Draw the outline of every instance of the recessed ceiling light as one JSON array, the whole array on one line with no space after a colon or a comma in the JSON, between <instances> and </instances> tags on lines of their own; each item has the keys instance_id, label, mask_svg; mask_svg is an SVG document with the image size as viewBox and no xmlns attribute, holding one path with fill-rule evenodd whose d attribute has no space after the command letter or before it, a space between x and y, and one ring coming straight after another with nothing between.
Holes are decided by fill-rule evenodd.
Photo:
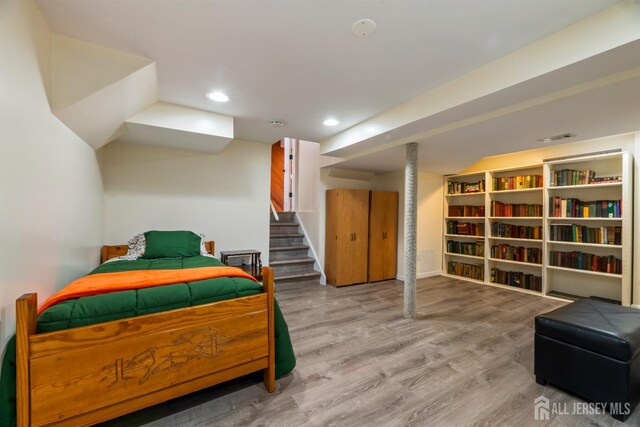
<instances>
[{"instance_id":1,"label":"recessed ceiling light","mask_svg":"<svg viewBox=\"0 0 640 427\"><path fill-rule=\"evenodd\" d=\"M207 97L212 100L218 102L225 102L229 101L229 97L223 93L221 92L212 92L208 94L207 93Z\"/></svg>"},{"instance_id":2,"label":"recessed ceiling light","mask_svg":"<svg viewBox=\"0 0 640 427\"><path fill-rule=\"evenodd\" d=\"M341 122L334 118L329 118L325 120L324 119L323 124L326 126L335 126L339 124Z\"/></svg>"}]
</instances>

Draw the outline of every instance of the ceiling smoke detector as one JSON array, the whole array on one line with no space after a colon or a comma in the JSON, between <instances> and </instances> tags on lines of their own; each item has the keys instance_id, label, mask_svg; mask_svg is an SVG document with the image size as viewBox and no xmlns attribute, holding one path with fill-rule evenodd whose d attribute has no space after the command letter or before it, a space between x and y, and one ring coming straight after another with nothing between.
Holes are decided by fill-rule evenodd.
<instances>
[{"instance_id":1,"label":"ceiling smoke detector","mask_svg":"<svg viewBox=\"0 0 640 427\"><path fill-rule=\"evenodd\" d=\"M271 127L275 128L279 128L284 127L284 121L280 120L273 120L269 123Z\"/></svg>"},{"instance_id":2,"label":"ceiling smoke detector","mask_svg":"<svg viewBox=\"0 0 640 427\"><path fill-rule=\"evenodd\" d=\"M353 34L359 37L366 37L370 35L375 32L377 25L373 20L369 19L360 19L352 25L351 30Z\"/></svg>"},{"instance_id":3,"label":"ceiling smoke detector","mask_svg":"<svg viewBox=\"0 0 640 427\"><path fill-rule=\"evenodd\" d=\"M575 137L576 135L577 134L570 133L566 133L564 134L542 138L538 139L537 141L544 143L549 143L549 142L562 140Z\"/></svg>"}]
</instances>

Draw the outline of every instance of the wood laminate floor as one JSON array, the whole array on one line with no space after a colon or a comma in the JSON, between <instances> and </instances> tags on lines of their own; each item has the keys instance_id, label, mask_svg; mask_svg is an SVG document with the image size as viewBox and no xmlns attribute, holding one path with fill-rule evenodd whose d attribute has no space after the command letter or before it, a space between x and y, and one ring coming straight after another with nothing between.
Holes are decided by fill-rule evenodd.
<instances>
[{"instance_id":1,"label":"wood laminate floor","mask_svg":"<svg viewBox=\"0 0 640 427\"><path fill-rule=\"evenodd\" d=\"M236 426L259 425L284 426L519 426L640 426L640 409L624 425L607 415L553 415L545 422L534 420L533 409L534 399L543 394L553 403L571 408L578 400L553 388L536 385L533 375L533 316L565 304L558 301L442 277L418 280L418 321L402 318L402 284L395 281L339 288L318 285L296 284L277 286L276 296L288 322L297 359L297 367L292 373L278 380L278 389L273 395L266 392L259 376L242 378L114 420L108 425L147 426Z\"/></svg>"}]
</instances>

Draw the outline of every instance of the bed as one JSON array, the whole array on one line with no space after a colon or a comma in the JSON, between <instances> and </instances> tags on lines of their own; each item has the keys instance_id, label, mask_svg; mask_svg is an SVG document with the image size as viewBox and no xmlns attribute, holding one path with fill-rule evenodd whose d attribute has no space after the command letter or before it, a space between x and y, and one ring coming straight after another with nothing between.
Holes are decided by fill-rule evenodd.
<instances>
[{"instance_id":1,"label":"bed","mask_svg":"<svg viewBox=\"0 0 640 427\"><path fill-rule=\"evenodd\" d=\"M204 388L257 371L263 371L265 388L270 392L274 392L276 376L292 370L295 363L286 325L274 299L273 271L265 266L262 285L240 278L224 278L200 280L157 287L144 292L136 291L135 304L146 298L166 305L166 292L175 295L188 294L191 300L174 309L78 326L77 322L64 329L46 332L46 315L52 312L65 314L65 304L85 304L71 311L92 311L97 297L91 296L61 303L37 316L38 303L36 294L25 294L16 301L17 320L15 346L17 425L86 425L108 420ZM149 269L163 272L180 264L185 270L222 265L217 259L195 256L178 260L120 261L103 264L91 273ZM127 253L128 245L103 246L102 262ZM113 293L103 296L110 311L126 297L114 300ZM276 331L280 338L280 365L276 367ZM206 242L206 249L213 254L213 242ZM215 286L205 286L205 282L217 281ZM188 292L180 291L187 284Z\"/></svg>"}]
</instances>

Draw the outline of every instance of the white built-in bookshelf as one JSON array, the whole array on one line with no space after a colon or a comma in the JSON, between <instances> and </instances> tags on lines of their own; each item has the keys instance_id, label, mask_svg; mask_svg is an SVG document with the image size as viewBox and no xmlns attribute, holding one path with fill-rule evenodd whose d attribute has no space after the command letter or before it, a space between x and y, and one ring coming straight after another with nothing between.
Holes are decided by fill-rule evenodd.
<instances>
[{"instance_id":1,"label":"white built-in bookshelf","mask_svg":"<svg viewBox=\"0 0 640 427\"><path fill-rule=\"evenodd\" d=\"M618 301L627 306L631 304L632 218L631 155L625 151L552 160L536 165L447 176L444 180L444 212L443 267L445 275L488 285L534 294L564 299L594 297Z\"/></svg>"}]
</instances>

